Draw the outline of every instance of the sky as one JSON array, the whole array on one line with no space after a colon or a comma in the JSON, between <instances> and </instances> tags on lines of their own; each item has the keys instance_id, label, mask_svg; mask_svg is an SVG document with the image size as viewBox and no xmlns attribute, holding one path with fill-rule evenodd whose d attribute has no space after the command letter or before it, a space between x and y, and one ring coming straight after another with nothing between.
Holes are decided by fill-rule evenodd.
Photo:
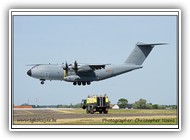
<instances>
[{"instance_id":1,"label":"sky","mask_svg":"<svg viewBox=\"0 0 190 140\"><path fill-rule=\"evenodd\" d=\"M14 86L13 91L13 99L16 106L24 103L44 105L71 104L79 103L89 95L102 95L107 94L112 104L116 104L119 98L126 98L130 104L140 99L146 99L149 103L166 105L177 104L177 67L177 47L176 43L177 33L176 16L29 16L25 16L14 16L14 30L13 35L14 39L13 46L14 50L13 55L14 60L13 81ZM26 73L32 67L27 64L60 64L65 62L72 63L76 60L80 63L88 63L103 64L107 63L116 64L123 64L135 46L136 42L153 43L169 43L166 45L160 46L156 46L149 55L143 64L143 68L105 80L97 82L93 82L88 86L75 86L71 83L63 81L45 81L45 85L41 85L39 80L29 77Z\"/></svg>"}]
</instances>

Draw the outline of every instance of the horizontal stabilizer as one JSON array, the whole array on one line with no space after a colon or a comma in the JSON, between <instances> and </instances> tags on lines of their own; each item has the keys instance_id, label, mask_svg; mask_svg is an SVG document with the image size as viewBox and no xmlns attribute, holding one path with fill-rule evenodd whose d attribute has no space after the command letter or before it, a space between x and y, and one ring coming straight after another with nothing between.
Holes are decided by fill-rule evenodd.
<instances>
[{"instance_id":1,"label":"horizontal stabilizer","mask_svg":"<svg viewBox=\"0 0 190 140\"><path fill-rule=\"evenodd\" d=\"M137 43L137 46L149 46L154 47L156 45L167 45L169 43L155 43L151 44L143 43Z\"/></svg>"}]
</instances>

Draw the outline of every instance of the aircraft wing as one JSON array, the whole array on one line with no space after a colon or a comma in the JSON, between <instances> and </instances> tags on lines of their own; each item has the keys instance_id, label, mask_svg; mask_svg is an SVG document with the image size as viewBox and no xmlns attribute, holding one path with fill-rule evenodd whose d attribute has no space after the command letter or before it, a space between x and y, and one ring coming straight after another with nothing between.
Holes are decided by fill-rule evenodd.
<instances>
[{"instance_id":1,"label":"aircraft wing","mask_svg":"<svg viewBox=\"0 0 190 140\"><path fill-rule=\"evenodd\" d=\"M101 65L89 65L89 67L93 70L101 69L105 69L106 64L105 66L105 64Z\"/></svg>"},{"instance_id":2,"label":"aircraft wing","mask_svg":"<svg viewBox=\"0 0 190 140\"><path fill-rule=\"evenodd\" d=\"M111 65L109 64L99 64L101 65L97 64L99 65L95 64L84 64L86 65L81 65L78 70L78 72L87 72L96 70L101 69L105 69L106 65Z\"/></svg>"}]
</instances>

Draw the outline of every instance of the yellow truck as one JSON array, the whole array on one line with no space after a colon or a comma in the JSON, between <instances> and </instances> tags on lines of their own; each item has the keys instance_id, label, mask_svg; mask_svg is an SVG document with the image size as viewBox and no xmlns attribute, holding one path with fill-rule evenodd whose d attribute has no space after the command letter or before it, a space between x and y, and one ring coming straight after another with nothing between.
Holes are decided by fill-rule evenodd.
<instances>
[{"instance_id":1,"label":"yellow truck","mask_svg":"<svg viewBox=\"0 0 190 140\"><path fill-rule=\"evenodd\" d=\"M107 114L108 112L108 111L110 104L109 100L107 95L103 95L105 96L88 96L87 99L83 99L81 105L83 109L86 109L86 113L89 114L89 113L94 114L95 112L99 112L101 115L103 111L104 114Z\"/></svg>"}]
</instances>

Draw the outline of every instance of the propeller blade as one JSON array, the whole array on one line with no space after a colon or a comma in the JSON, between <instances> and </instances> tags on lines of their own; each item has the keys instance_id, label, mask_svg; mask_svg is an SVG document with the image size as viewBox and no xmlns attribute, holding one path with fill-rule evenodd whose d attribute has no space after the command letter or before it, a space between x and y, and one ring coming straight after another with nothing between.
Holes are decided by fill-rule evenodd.
<instances>
[{"instance_id":1,"label":"propeller blade","mask_svg":"<svg viewBox=\"0 0 190 140\"><path fill-rule=\"evenodd\" d=\"M67 61L63 67L64 70L68 70L68 66Z\"/></svg>"},{"instance_id":2,"label":"propeller blade","mask_svg":"<svg viewBox=\"0 0 190 140\"><path fill-rule=\"evenodd\" d=\"M73 69L77 70L78 69L78 65L76 59L74 63Z\"/></svg>"},{"instance_id":3,"label":"propeller blade","mask_svg":"<svg viewBox=\"0 0 190 140\"><path fill-rule=\"evenodd\" d=\"M65 65L66 69L68 69L68 66L67 61Z\"/></svg>"},{"instance_id":4,"label":"propeller blade","mask_svg":"<svg viewBox=\"0 0 190 140\"><path fill-rule=\"evenodd\" d=\"M77 70L77 61L75 61L75 67Z\"/></svg>"}]
</instances>

